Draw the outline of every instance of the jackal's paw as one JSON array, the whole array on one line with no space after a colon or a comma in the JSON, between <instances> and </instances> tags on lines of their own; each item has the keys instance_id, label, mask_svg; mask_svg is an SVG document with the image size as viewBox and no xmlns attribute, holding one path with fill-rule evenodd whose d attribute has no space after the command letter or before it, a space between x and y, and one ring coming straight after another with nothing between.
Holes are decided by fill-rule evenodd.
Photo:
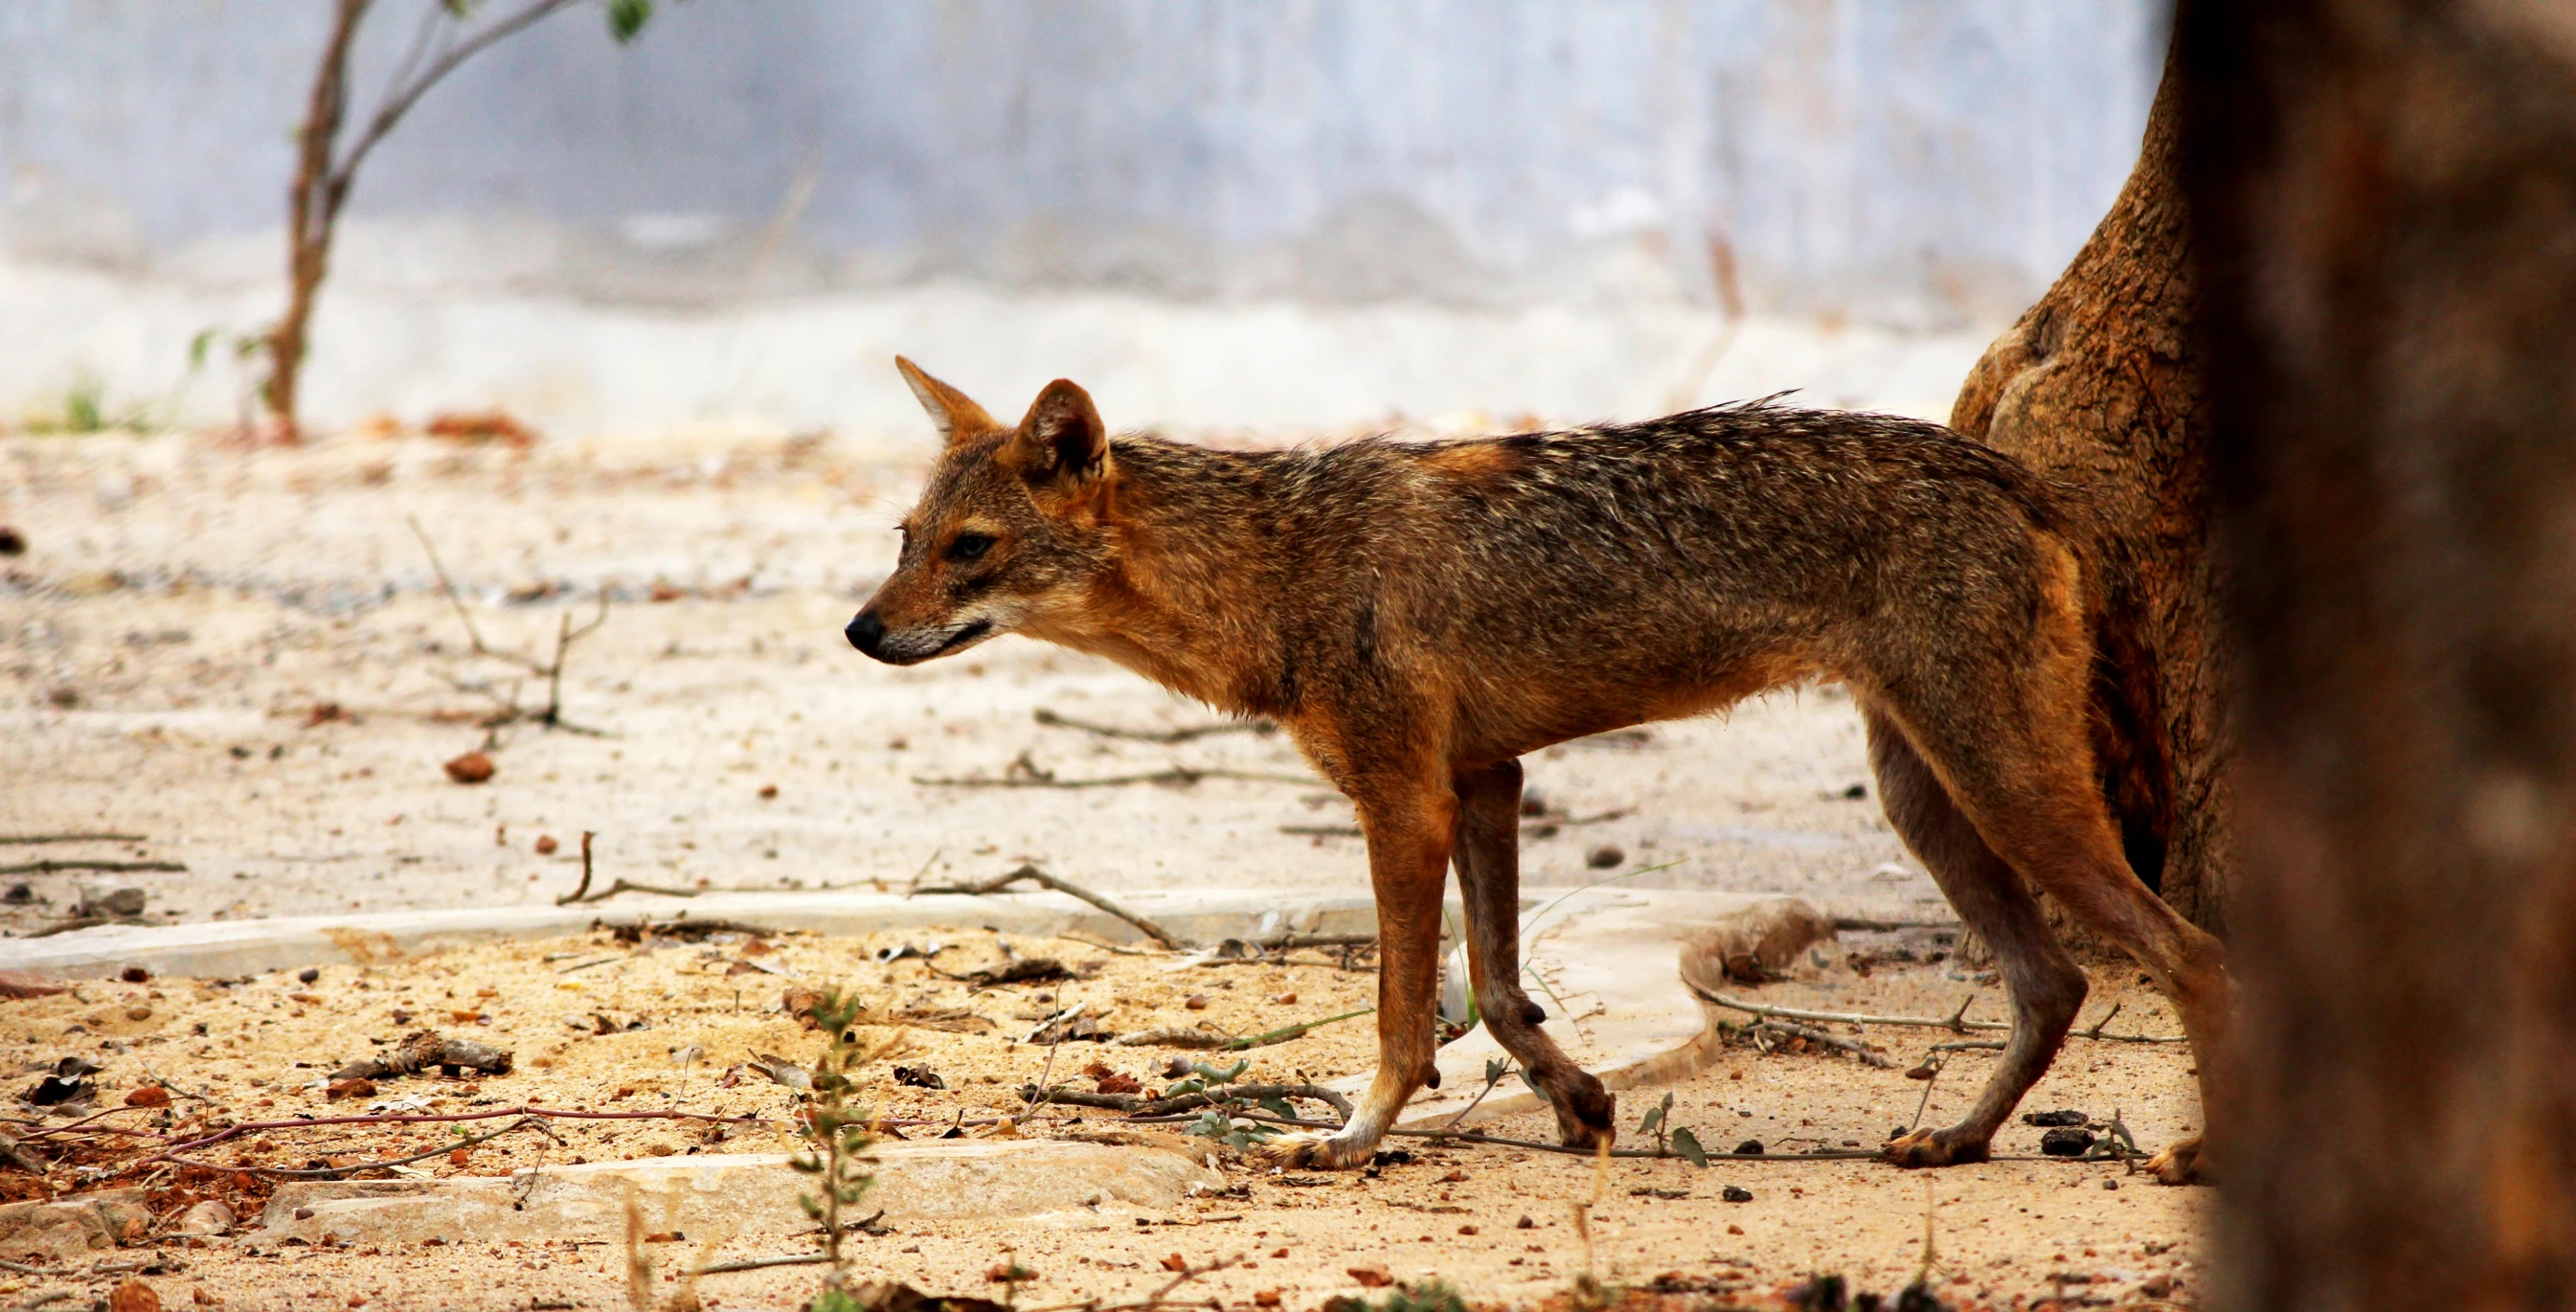
<instances>
[{"instance_id":1,"label":"jackal's paw","mask_svg":"<svg viewBox=\"0 0 2576 1312\"><path fill-rule=\"evenodd\" d=\"M2173 1143L2147 1160L2143 1166L2163 1185L2215 1184L2216 1179L2201 1136L2193 1136Z\"/></svg>"},{"instance_id":2,"label":"jackal's paw","mask_svg":"<svg viewBox=\"0 0 2576 1312\"><path fill-rule=\"evenodd\" d=\"M1284 1169L1347 1169L1368 1164L1373 1155L1374 1143L1345 1142L1342 1138L1307 1132L1280 1136L1251 1149L1249 1154L1260 1166Z\"/></svg>"},{"instance_id":3,"label":"jackal's paw","mask_svg":"<svg viewBox=\"0 0 2576 1312\"><path fill-rule=\"evenodd\" d=\"M1557 1094L1551 1098L1551 1106L1556 1110L1561 1142L1567 1146L1592 1151L1616 1145L1615 1100L1598 1082L1587 1078L1587 1086Z\"/></svg>"},{"instance_id":4,"label":"jackal's paw","mask_svg":"<svg viewBox=\"0 0 2576 1312\"><path fill-rule=\"evenodd\" d=\"M1908 1168L1947 1166L1988 1161L1990 1154L1990 1141L1954 1133L1954 1129L1916 1131L1890 1141L1882 1150L1886 1160L1898 1166Z\"/></svg>"}]
</instances>

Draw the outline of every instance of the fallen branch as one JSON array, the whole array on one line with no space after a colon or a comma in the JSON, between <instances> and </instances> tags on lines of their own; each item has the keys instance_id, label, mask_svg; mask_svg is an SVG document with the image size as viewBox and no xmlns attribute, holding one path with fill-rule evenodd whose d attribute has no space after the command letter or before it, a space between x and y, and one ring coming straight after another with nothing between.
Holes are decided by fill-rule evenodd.
<instances>
[{"instance_id":1,"label":"fallen branch","mask_svg":"<svg viewBox=\"0 0 2576 1312\"><path fill-rule=\"evenodd\" d=\"M979 896L996 892L1014 883L1031 882L1082 901L1131 925L1162 946L1176 950L1186 943L1153 921L1126 909L1085 888L1041 871L1034 864L1023 864L1011 872L977 884L936 886L917 889L919 894L953 894Z\"/></svg>"},{"instance_id":2,"label":"fallen branch","mask_svg":"<svg viewBox=\"0 0 2576 1312\"><path fill-rule=\"evenodd\" d=\"M534 1128L559 1144L563 1142L540 1118L529 1116L500 1129L438 1145L418 1153L395 1159L322 1168L278 1168L251 1164L227 1165L190 1160L177 1156L181 1149L172 1149L145 1159L139 1165L163 1162L213 1171L245 1171L286 1178L320 1178L339 1179L358 1172L404 1165L475 1146L526 1128Z\"/></svg>"},{"instance_id":3,"label":"fallen branch","mask_svg":"<svg viewBox=\"0 0 2576 1312\"><path fill-rule=\"evenodd\" d=\"M1039 1098L1035 1086L1024 1086L1020 1094L1030 1108L1045 1104L1086 1107L1121 1111L1134 1116L1158 1116L1235 1101L1256 1101L1265 1097L1302 1098L1325 1102L1346 1118L1354 1112L1347 1098L1327 1087L1310 1083L1223 1085L1209 1090L1156 1100L1139 1094L1087 1093L1069 1089L1051 1089Z\"/></svg>"},{"instance_id":4,"label":"fallen branch","mask_svg":"<svg viewBox=\"0 0 2576 1312\"><path fill-rule=\"evenodd\" d=\"M560 900L558 905L571 905L577 903L596 903L623 893L638 893L686 898L693 898L711 890L645 884L632 882L619 878L608 887L595 893ZM766 890L729 890L734 891L770 891Z\"/></svg>"},{"instance_id":5,"label":"fallen branch","mask_svg":"<svg viewBox=\"0 0 2576 1312\"><path fill-rule=\"evenodd\" d=\"M1750 1033L1776 1032L1814 1044L1849 1053L1865 1064L1879 1069L1893 1069L1897 1064L1881 1051L1857 1040L1840 1037L1815 1027L1778 1019L1764 1018L1745 1028Z\"/></svg>"},{"instance_id":6,"label":"fallen branch","mask_svg":"<svg viewBox=\"0 0 2576 1312\"><path fill-rule=\"evenodd\" d=\"M42 938L85 929L113 925L144 925L149 923L140 917L76 916L19 936L26 939Z\"/></svg>"},{"instance_id":7,"label":"fallen branch","mask_svg":"<svg viewBox=\"0 0 2576 1312\"><path fill-rule=\"evenodd\" d=\"M0 835L0 846L90 842L142 842L149 841L142 834L102 833L66 833L23 835Z\"/></svg>"},{"instance_id":8,"label":"fallen branch","mask_svg":"<svg viewBox=\"0 0 2576 1312\"><path fill-rule=\"evenodd\" d=\"M1904 1026L1940 1029L1963 1033L1973 1031L2008 1032L2013 1028L2010 1022L1964 1020L1964 1004L1960 1013L1947 1018L1914 1017L1813 1011L1751 1003L1689 985L1692 993L1704 1002L1772 1019L1826 1023ZM2103 1041L2155 1044L2179 1044L2188 1042L2187 1036L2105 1033L2099 1023L2090 1031L2071 1031L2069 1036Z\"/></svg>"},{"instance_id":9,"label":"fallen branch","mask_svg":"<svg viewBox=\"0 0 2576 1312\"><path fill-rule=\"evenodd\" d=\"M55 873L65 871L92 871L130 873L159 872L184 873L189 869L183 863L164 861L66 860L47 860L0 866L0 875Z\"/></svg>"},{"instance_id":10,"label":"fallen branch","mask_svg":"<svg viewBox=\"0 0 2576 1312\"><path fill-rule=\"evenodd\" d=\"M1109 738L1166 745L1175 745L1204 737L1234 733L1252 733L1265 736L1277 731L1275 722L1263 719L1229 722L1164 730L1141 730L1101 724L1067 717L1045 707L1033 710L1033 720L1043 726L1073 729Z\"/></svg>"},{"instance_id":11,"label":"fallen branch","mask_svg":"<svg viewBox=\"0 0 2576 1312\"><path fill-rule=\"evenodd\" d=\"M1834 917L1833 928L1839 931L1874 932L1892 932L1912 930L1964 930L1964 925L1957 921L1905 921L1850 917Z\"/></svg>"},{"instance_id":12,"label":"fallen branch","mask_svg":"<svg viewBox=\"0 0 2576 1312\"><path fill-rule=\"evenodd\" d=\"M831 1260L827 1253L813 1253L731 1261L693 1268L690 1274L703 1275L746 1271L785 1266L825 1264Z\"/></svg>"},{"instance_id":13,"label":"fallen branch","mask_svg":"<svg viewBox=\"0 0 2576 1312\"><path fill-rule=\"evenodd\" d=\"M1189 786L1208 779L1282 783L1323 787L1324 781L1315 777L1215 768L1174 767L1149 773L1066 780L1050 776L990 778L913 777L912 783L922 786L976 788L1021 788L1076 789L1151 784Z\"/></svg>"},{"instance_id":14,"label":"fallen branch","mask_svg":"<svg viewBox=\"0 0 2576 1312\"><path fill-rule=\"evenodd\" d=\"M1286 1042L1322 1026L1371 1013L1375 1008L1364 1008L1338 1015L1291 1025L1256 1035L1234 1038L1227 1038L1194 1030L1163 1028L1122 1035L1115 1041L1122 1046L1155 1046L1197 1050L1234 1052Z\"/></svg>"}]
</instances>

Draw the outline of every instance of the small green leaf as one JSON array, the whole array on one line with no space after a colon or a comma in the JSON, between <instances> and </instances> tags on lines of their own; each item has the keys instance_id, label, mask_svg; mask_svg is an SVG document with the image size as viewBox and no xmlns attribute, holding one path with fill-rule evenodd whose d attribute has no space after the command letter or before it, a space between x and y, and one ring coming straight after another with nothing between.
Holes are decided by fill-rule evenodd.
<instances>
[{"instance_id":1,"label":"small green leaf","mask_svg":"<svg viewBox=\"0 0 2576 1312\"><path fill-rule=\"evenodd\" d=\"M799 1208L811 1218L820 1219L824 1210L822 1203L810 1194L800 1194L798 1200Z\"/></svg>"},{"instance_id":2,"label":"small green leaf","mask_svg":"<svg viewBox=\"0 0 2576 1312\"><path fill-rule=\"evenodd\" d=\"M1695 1166L1705 1168L1708 1163L1707 1154L1693 1132L1687 1127L1673 1129L1670 1138L1672 1148Z\"/></svg>"},{"instance_id":3,"label":"small green leaf","mask_svg":"<svg viewBox=\"0 0 2576 1312\"><path fill-rule=\"evenodd\" d=\"M1485 1082L1488 1088L1499 1083L1510 1067L1508 1060L1501 1057L1489 1057L1485 1065Z\"/></svg>"},{"instance_id":4,"label":"small green leaf","mask_svg":"<svg viewBox=\"0 0 2576 1312\"><path fill-rule=\"evenodd\" d=\"M1268 1095L1258 1100L1258 1104L1266 1113L1286 1119L1298 1119L1294 1108L1282 1097L1275 1095Z\"/></svg>"},{"instance_id":5,"label":"small green leaf","mask_svg":"<svg viewBox=\"0 0 2576 1312\"><path fill-rule=\"evenodd\" d=\"M1220 1070L1206 1063L1194 1063L1192 1069L1212 1084L1223 1084L1233 1082L1249 1069L1251 1062L1249 1058L1238 1060L1231 1068Z\"/></svg>"},{"instance_id":6,"label":"small green leaf","mask_svg":"<svg viewBox=\"0 0 2576 1312\"><path fill-rule=\"evenodd\" d=\"M629 42L639 35L653 15L654 8L652 0L611 0L608 10L608 25L612 37L621 44Z\"/></svg>"}]
</instances>

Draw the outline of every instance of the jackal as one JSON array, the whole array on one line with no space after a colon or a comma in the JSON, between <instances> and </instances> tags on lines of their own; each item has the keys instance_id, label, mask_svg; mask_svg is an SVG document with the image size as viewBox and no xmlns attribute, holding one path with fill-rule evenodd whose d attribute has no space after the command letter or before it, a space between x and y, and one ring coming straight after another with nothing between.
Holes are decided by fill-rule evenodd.
<instances>
[{"instance_id":1,"label":"jackal","mask_svg":"<svg viewBox=\"0 0 2576 1312\"><path fill-rule=\"evenodd\" d=\"M1371 439L1318 449L1228 453L1145 436L1109 436L1088 394L1068 380L1049 384L1014 427L901 358L896 363L947 441L904 531L898 567L845 630L853 647L881 661L908 666L1014 632L1103 656L1225 712L1274 717L1359 811L1380 925L1379 1067L1363 1102L1339 1133L1281 1141L1273 1160L1330 1168L1362 1163L1433 1067L1437 947L1445 872L1454 862L1467 915L1472 989L1495 1038L1544 1090L1566 1143L1595 1147L1613 1138L1613 1098L1543 1033L1517 963L1519 756L1552 743L1649 721L1703 714L1784 684L1842 681L1860 706L1887 816L1963 917L1993 947L2012 1001L2012 1036L1982 1096L1962 1122L1892 1140L1886 1155L1907 1166L1973 1161L2057 1051L2087 991L2086 977L2048 928L2030 887L2046 890L2083 924L2127 950L2177 1008L2199 1057L2205 1114L2216 1107L2229 994L2220 944L2163 904L2130 870L2091 765L2088 583L2067 543L2063 500L2012 460L1925 421L1752 402L1626 425L1426 443ZM2178 1181L2196 1170L2197 1140L2162 1154L2160 1173Z\"/></svg>"}]
</instances>

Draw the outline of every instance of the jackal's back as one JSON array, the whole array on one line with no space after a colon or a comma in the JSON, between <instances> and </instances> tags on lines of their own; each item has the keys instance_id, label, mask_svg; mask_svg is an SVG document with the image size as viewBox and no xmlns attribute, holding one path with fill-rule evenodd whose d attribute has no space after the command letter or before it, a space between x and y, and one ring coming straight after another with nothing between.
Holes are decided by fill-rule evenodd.
<instances>
[{"instance_id":1,"label":"jackal's back","mask_svg":"<svg viewBox=\"0 0 2576 1312\"><path fill-rule=\"evenodd\" d=\"M1230 461L1228 484L1261 506L1246 532L1267 548L1287 621L1280 629L1290 702L1330 680L1338 697L1365 696L1388 676L1434 685L1457 706L1458 730L1498 753L1621 724L1706 710L1783 681L1825 676L1881 685L2008 663L2048 600L2047 542L2060 514L2046 485L2007 458L1925 421L1754 404L1691 412L1641 424L1420 445L1382 440Z\"/></svg>"}]
</instances>

